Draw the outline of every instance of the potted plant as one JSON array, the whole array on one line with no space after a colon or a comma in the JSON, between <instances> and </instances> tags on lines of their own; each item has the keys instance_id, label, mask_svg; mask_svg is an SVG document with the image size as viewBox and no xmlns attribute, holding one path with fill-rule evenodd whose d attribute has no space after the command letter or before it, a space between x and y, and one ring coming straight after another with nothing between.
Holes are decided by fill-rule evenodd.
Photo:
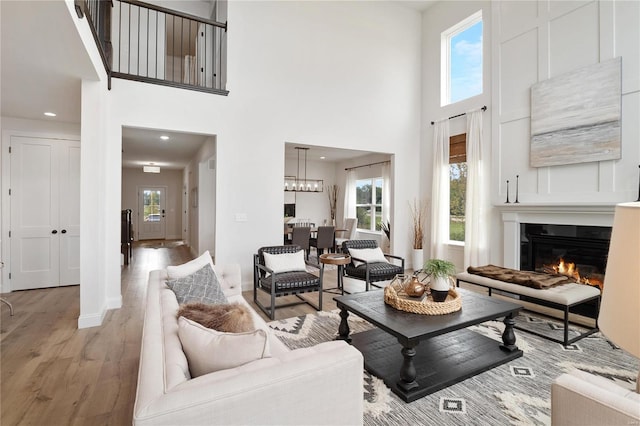
<instances>
[{"instance_id":1,"label":"potted plant","mask_svg":"<svg viewBox=\"0 0 640 426\"><path fill-rule=\"evenodd\" d=\"M431 294L435 302L444 302L447 296L450 286L450 276L455 274L455 265L449 261L438 259L431 259L426 262L423 269L424 273L431 277L430 284Z\"/></svg>"},{"instance_id":2,"label":"potted plant","mask_svg":"<svg viewBox=\"0 0 640 426\"><path fill-rule=\"evenodd\" d=\"M383 238L382 239L382 248L383 252L388 253L390 252L390 239L391 225L389 220L381 222L381 228L384 234Z\"/></svg>"},{"instance_id":3,"label":"potted plant","mask_svg":"<svg viewBox=\"0 0 640 426\"><path fill-rule=\"evenodd\" d=\"M410 210L412 218L413 230L413 266L414 270L419 270L424 258L423 253L424 226L424 222L426 215L426 206L424 202L414 199L413 204L410 203Z\"/></svg>"}]
</instances>

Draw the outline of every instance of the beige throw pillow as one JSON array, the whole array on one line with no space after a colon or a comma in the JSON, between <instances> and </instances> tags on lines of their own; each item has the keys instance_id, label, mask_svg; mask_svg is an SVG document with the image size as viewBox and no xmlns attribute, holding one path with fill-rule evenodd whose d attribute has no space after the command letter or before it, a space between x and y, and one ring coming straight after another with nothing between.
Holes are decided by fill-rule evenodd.
<instances>
[{"instance_id":1,"label":"beige throw pillow","mask_svg":"<svg viewBox=\"0 0 640 426\"><path fill-rule=\"evenodd\" d=\"M263 329L242 333L226 333L207 328L184 317L180 317L178 333L189 367L192 378L198 377L213 372L236 367L268 356L268 345L267 334Z\"/></svg>"},{"instance_id":2,"label":"beige throw pillow","mask_svg":"<svg viewBox=\"0 0 640 426\"><path fill-rule=\"evenodd\" d=\"M166 268L169 279L177 279L185 277L191 275L199 270L207 264L211 264L210 265L213 270L214 265L209 251L205 251L202 255L197 258L190 261L184 264L175 266L168 266Z\"/></svg>"}]
</instances>

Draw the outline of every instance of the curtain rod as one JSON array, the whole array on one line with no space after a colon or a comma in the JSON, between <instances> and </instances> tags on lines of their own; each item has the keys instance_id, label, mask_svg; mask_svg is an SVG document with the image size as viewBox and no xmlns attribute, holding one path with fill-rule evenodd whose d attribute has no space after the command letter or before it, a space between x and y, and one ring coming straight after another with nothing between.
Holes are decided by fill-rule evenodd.
<instances>
[{"instance_id":1,"label":"curtain rod","mask_svg":"<svg viewBox=\"0 0 640 426\"><path fill-rule=\"evenodd\" d=\"M463 113L448 117L449 120L455 118L466 115L466 113ZM487 110L487 106L486 105L481 108L482 111L486 111ZM433 121L431 121L431 125L433 125L436 123Z\"/></svg>"},{"instance_id":2,"label":"curtain rod","mask_svg":"<svg viewBox=\"0 0 640 426\"><path fill-rule=\"evenodd\" d=\"M366 167L380 164L389 163L390 163L390 160L385 160L387 161L382 161L368 164L357 166L346 168L345 167L345 171L353 170L354 169Z\"/></svg>"}]
</instances>

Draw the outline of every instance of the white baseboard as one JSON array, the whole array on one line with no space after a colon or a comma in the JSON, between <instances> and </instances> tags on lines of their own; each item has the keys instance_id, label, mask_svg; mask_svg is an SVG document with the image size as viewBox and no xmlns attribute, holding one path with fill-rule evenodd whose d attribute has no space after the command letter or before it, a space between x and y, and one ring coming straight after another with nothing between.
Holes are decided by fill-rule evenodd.
<instances>
[{"instance_id":1,"label":"white baseboard","mask_svg":"<svg viewBox=\"0 0 640 426\"><path fill-rule=\"evenodd\" d=\"M167 235L165 238L165 239L170 240L180 240L182 238L181 235Z\"/></svg>"},{"instance_id":2,"label":"white baseboard","mask_svg":"<svg viewBox=\"0 0 640 426\"><path fill-rule=\"evenodd\" d=\"M103 309L101 313L92 314L88 315L81 315L78 319L78 328L81 329L94 327L101 326L103 321L106 314L106 309Z\"/></svg>"}]
</instances>

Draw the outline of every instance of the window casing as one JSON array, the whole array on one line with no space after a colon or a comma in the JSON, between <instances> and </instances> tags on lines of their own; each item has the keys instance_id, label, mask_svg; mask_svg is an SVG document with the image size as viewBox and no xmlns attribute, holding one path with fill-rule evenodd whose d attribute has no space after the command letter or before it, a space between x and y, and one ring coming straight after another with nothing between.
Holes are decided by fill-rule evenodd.
<instances>
[{"instance_id":1,"label":"window casing","mask_svg":"<svg viewBox=\"0 0 640 426\"><path fill-rule=\"evenodd\" d=\"M481 94L483 90L483 32L482 9L452 27L441 33L441 107Z\"/></svg>"},{"instance_id":2,"label":"window casing","mask_svg":"<svg viewBox=\"0 0 640 426\"><path fill-rule=\"evenodd\" d=\"M466 151L466 133L450 137L449 145L450 183L450 208L449 237L451 241L464 242L465 238L465 213L466 194L467 174Z\"/></svg>"},{"instance_id":3,"label":"window casing","mask_svg":"<svg viewBox=\"0 0 640 426\"><path fill-rule=\"evenodd\" d=\"M381 176L376 178L358 179L356 182L356 215L358 219L357 229L365 231L381 231L382 215L382 200L383 180Z\"/></svg>"}]
</instances>

